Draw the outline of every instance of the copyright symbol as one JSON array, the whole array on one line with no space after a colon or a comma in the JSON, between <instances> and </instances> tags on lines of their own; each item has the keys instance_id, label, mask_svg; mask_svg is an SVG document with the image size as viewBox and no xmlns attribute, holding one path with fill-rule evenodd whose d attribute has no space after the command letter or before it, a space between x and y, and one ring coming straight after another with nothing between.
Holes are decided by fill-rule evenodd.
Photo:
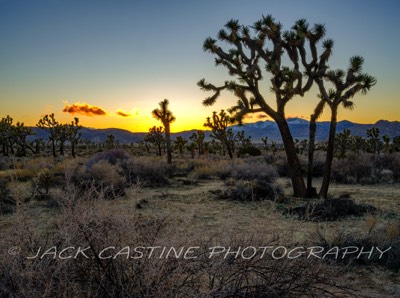
<instances>
[{"instance_id":1,"label":"copyright symbol","mask_svg":"<svg viewBox=\"0 0 400 298\"><path fill-rule=\"evenodd\" d=\"M11 255L15 256L19 254L21 250L21 248L17 246L15 246L8 249L8 254Z\"/></svg>"}]
</instances>

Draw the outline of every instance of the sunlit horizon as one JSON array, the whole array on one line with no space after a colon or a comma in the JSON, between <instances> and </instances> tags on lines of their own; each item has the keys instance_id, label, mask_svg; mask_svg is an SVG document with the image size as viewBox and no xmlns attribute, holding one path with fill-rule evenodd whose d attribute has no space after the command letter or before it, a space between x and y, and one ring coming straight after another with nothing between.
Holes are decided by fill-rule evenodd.
<instances>
[{"instance_id":1,"label":"sunlit horizon","mask_svg":"<svg viewBox=\"0 0 400 298\"><path fill-rule=\"evenodd\" d=\"M2 43L0 50L0 103L1 117L11 116L15 122L23 122L28 126L34 126L43 115L54 113L59 123L69 123L77 116L82 126L94 128L117 128L137 132L147 132L150 127L162 125L150 113L166 97L176 120L171 126L171 132L177 132L195 129L205 130L204 123L213 111L226 110L236 103L236 98L226 91L214 106L204 107L202 102L209 94L200 90L196 83L203 78L216 85L230 79L225 68L214 65L214 56L202 50L204 40L208 37L216 38L219 30L232 18L238 19L241 24L251 25L264 15L270 14L288 30L298 18L306 18L310 24L319 23L325 24L327 31L326 37L335 41L332 58L329 64L333 69L339 68L346 69L350 56L361 55L365 60L364 71L376 77L378 82L367 95L358 95L354 98L355 108L351 111L340 109L337 119L363 124L373 124L380 120L400 121L400 83L400 63L397 52L400 42L400 35L396 33L400 23L396 15L400 6L399 2L391 0L380 3L373 1L354 2L342 1L323 3L313 0L302 3L292 2L293 10L278 0L255 0L250 5L241 1L204 1L200 4L173 0L164 2L108 1L46 1L40 2L18 0L0 2L0 36ZM318 100L314 89L302 98L297 96L287 105L286 118L309 118ZM319 121L330 121L330 111L326 109ZM270 103L275 106L274 95L265 90ZM254 116L246 122L272 119ZM371 27L371 19L377 22ZM90 112L90 107L99 109ZM343 11L343 4L348 8Z\"/></svg>"}]
</instances>

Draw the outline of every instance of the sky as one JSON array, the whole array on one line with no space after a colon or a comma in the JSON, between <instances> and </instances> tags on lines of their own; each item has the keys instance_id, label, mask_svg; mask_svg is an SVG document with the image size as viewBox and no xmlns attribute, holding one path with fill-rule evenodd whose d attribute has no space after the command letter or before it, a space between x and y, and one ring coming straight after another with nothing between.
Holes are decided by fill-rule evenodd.
<instances>
[{"instance_id":1,"label":"sky","mask_svg":"<svg viewBox=\"0 0 400 298\"><path fill-rule=\"evenodd\" d=\"M325 24L327 31L326 37L334 39L335 45L329 65L333 68L347 68L350 56L361 55L365 60L364 71L376 77L378 82L367 95L358 95L354 98L355 106L354 111L340 110L338 118L360 123L374 123L381 119L393 121L400 120L400 60L398 56L400 45L400 20L397 15L400 8L400 2L396 0L377 1L359 0L314 1L276 0L204 0L200 1L154 0L0 0L0 117L10 116L33 127L43 115L53 113L59 122L66 123L78 117L83 126L98 128L121 128L136 132L147 132L149 127L162 124L152 117L151 113L165 97L170 100L170 108L176 118L170 129L174 132L193 129L202 129L206 118L216 111L229 108L237 101L231 93L223 93L217 103L210 107L203 107L202 102L209 94L200 90L196 83L203 78L217 86L229 78L225 68L215 66L213 54L203 52L202 45L207 36L216 38L219 30L231 19L237 19L241 24L251 25L265 15L270 14L288 30L297 19L306 18L310 24L319 23ZM287 106L286 117L308 118L317 102L317 89L312 89L304 98L296 97ZM267 92L268 102L275 106L274 95ZM330 115L327 109L320 120L329 120ZM247 121L259 120L255 117Z\"/></svg>"}]
</instances>

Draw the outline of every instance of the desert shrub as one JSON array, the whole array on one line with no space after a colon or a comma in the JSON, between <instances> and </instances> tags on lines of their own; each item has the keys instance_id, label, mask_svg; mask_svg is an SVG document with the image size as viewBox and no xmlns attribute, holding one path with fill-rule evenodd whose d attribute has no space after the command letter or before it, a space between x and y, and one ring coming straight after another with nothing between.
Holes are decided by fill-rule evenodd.
<instances>
[{"instance_id":1,"label":"desert shrub","mask_svg":"<svg viewBox=\"0 0 400 298\"><path fill-rule=\"evenodd\" d=\"M124 175L129 183L135 183L139 180L144 183L145 186L164 186L169 184L167 177L171 175L174 170L172 166L167 164L164 160L162 160L152 157L146 157L136 157L124 160L121 165Z\"/></svg>"},{"instance_id":2,"label":"desert shrub","mask_svg":"<svg viewBox=\"0 0 400 298\"><path fill-rule=\"evenodd\" d=\"M44 168L38 172L36 177L33 178L32 183L33 192L33 196L38 195L48 194L49 192L50 187L54 184L54 179L53 175L49 169L48 168Z\"/></svg>"},{"instance_id":3,"label":"desert shrub","mask_svg":"<svg viewBox=\"0 0 400 298\"><path fill-rule=\"evenodd\" d=\"M114 199L121 196L125 195L126 182L125 178L122 173L122 169L118 165L114 165L110 163L104 159L100 159L95 163L89 163L92 165L89 167L85 166L80 168L76 168L73 180L75 183L83 192L89 189L94 189L98 192L104 192L104 196L108 199Z\"/></svg>"},{"instance_id":4,"label":"desert shrub","mask_svg":"<svg viewBox=\"0 0 400 298\"><path fill-rule=\"evenodd\" d=\"M218 199L230 200L241 201L255 201L270 200L274 200L278 198L278 196L282 195L282 191L280 187L276 186L265 180L259 180L257 179L249 181L237 180L231 179L228 183L227 189L218 191L216 194Z\"/></svg>"},{"instance_id":5,"label":"desert shrub","mask_svg":"<svg viewBox=\"0 0 400 298\"><path fill-rule=\"evenodd\" d=\"M261 180L272 183L277 177L277 172L273 166L269 164L262 160L254 159L248 159L250 160L245 159L245 163L236 163L232 164L232 168L231 170L230 177L239 180Z\"/></svg>"},{"instance_id":6,"label":"desert shrub","mask_svg":"<svg viewBox=\"0 0 400 298\"><path fill-rule=\"evenodd\" d=\"M206 159L200 159L194 162L194 168L191 175L198 179L208 179L217 177L223 180L230 178L233 178L239 180L252 180L257 179L269 182L273 182L278 175L274 167L266 162L264 157L249 157L244 159L232 160L222 160L211 162Z\"/></svg>"},{"instance_id":7,"label":"desert shrub","mask_svg":"<svg viewBox=\"0 0 400 298\"><path fill-rule=\"evenodd\" d=\"M9 185L8 179L4 178L0 178L0 214L12 213L15 205L15 201L12 199L10 190Z\"/></svg>"},{"instance_id":8,"label":"desert shrub","mask_svg":"<svg viewBox=\"0 0 400 298\"><path fill-rule=\"evenodd\" d=\"M331 180L338 183L373 183L372 173L373 171L373 167L367 154L362 155L350 154L347 158L343 159L334 159L333 161L331 175Z\"/></svg>"},{"instance_id":9,"label":"desert shrub","mask_svg":"<svg viewBox=\"0 0 400 298\"><path fill-rule=\"evenodd\" d=\"M323 175L325 164L325 152L317 151L314 153L313 170L313 177L322 177ZM307 164L307 161L304 161L304 168Z\"/></svg>"},{"instance_id":10,"label":"desert shrub","mask_svg":"<svg viewBox=\"0 0 400 298\"><path fill-rule=\"evenodd\" d=\"M243 157L248 155L249 156L260 156L262 153L260 149L254 146L245 146L247 147L242 147L238 149L237 154L238 157Z\"/></svg>"},{"instance_id":11,"label":"desert shrub","mask_svg":"<svg viewBox=\"0 0 400 298\"><path fill-rule=\"evenodd\" d=\"M12 165L12 158L10 157L4 156L0 156L0 171L5 171L11 169Z\"/></svg>"},{"instance_id":12,"label":"desert shrub","mask_svg":"<svg viewBox=\"0 0 400 298\"><path fill-rule=\"evenodd\" d=\"M365 253L360 255L356 254L349 254L343 257L328 259L331 261L347 264L367 265L378 264L394 271L400 271L400 223L392 222L377 224L377 219L370 217L366 219L367 229L364 233L359 233L355 234L347 232L342 229L338 230L332 235L328 236L319 228L309 236L312 243L323 247L328 250L334 247L354 247L358 249L358 251L371 252L371 256ZM382 252L387 251L382 255L376 250L377 246Z\"/></svg>"},{"instance_id":13,"label":"desert shrub","mask_svg":"<svg viewBox=\"0 0 400 298\"><path fill-rule=\"evenodd\" d=\"M371 156L372 161L371 161L374 169L374 173L378 181L383 183L388 182L400 181L400 154L396 153L391 154L375 155Z\"/></svg>"},{"instance_id":14,"label":"desert shrub","mask_svg":"<svg viewBox=\"0 0 400 298\"><path fill-rule=\"evenodd\" d=\"M271 253L250 258L236 257L232 253L227 257L222 254L210 258L210 247L216 243L233 251L248 247L281 246L284 240L282 236L261 239L262 232L254 230L255 237L236 236L234 232L230 236L225 233L209 237L202 236L195 242L198 248L193 259L185 259L181 257L158 257L160 250L155 250L154 256L150 258L149 251L145 251L143 257L133 257L138 255L133 249L139 246L148 247L188 247L193 245L193 239L188 238L187 233L181 233L166 219L134 217L130 216L132 211L127 208L116 217L109 203L98 198L94 198L87 192L79 195L71 189L62 196L63 212L59 214L47 231L32 228L27 214L19 214L15 219L15 235L6 239L21 249L19 255L0 258L0 297L178 297L314 297L342 295L347 292L346 287L335 280L343 273L336 267L326 265L319 261L303 257L295 259L274 259ZM68 247L73 247L73 255L78 247L84 248L86 257L81 254L68 260L63 260L50 254L42 258L27 259L27 256L35 255L39 247L46 249L53 246L55 254ZM100 252L106 248L111 248L104 254L112 258L99 258ZM64 255L72 254L70 249Z\"/></svg>"},{"instance_id":15,"label":"desert shrub","mask_svg":"<svg viewBox=\"0 0 400 298\"><path fill-rule=\"evenodd\" d=\"M98 162L102 160L106 161L112 165L116 165L116 164L129 159L129 154L125 151L121 149L112 149L107 151L101 152L96 154L92 157L86 162L86 166L89 168L91 167Z\"/></svg>"},{"instance_id":16,"label":"desert shrub","mask_svg":"<svg viewBox=\"0 0 400 298\"><path fill-rule=\"evenodd\" d=\"M278 173L280 177L290 177L290 168L288 163L286 157L282 156L278 155L280 156L276 156L276 158L274 162L274 166L275 166Z\"/></svg>"},{"instance_id":17,"label":"desert shrub","mask_svg":"<svg viewBox=\"0 0 400 298\"><path fill-rule=\"evenodd\" d=\"M381 155L371 154L362 154L360 155L352 154L344 159L336 159L333 161L331 178L334 182L351 184L352 183L372 184L381 183L391 183L400 180L400 158L395 154L385 154Z\"/></svg>"},{"instance_id":18,"label":"desert shrub","mask_svg":"<svg viewBox=\"0 0 400 298\"><path fill-rule=\"evenodd\" d=\"M204 158L200 158L196 160L192 161L193 165L193 169L189 176L199 179L209 179L216 178L225 179L229 177L232 169L233 162L229 160L223 159L219 159L209 160L207 156Z\"/></svg>"},{"instance_id":19,"label":"desert shrub","mask_svg":"<svg viewBox=\"0 0 400 298\"><path fill-rule=\"evenodd\" d=\"M362 216L368 213L373 213L377 211L375 207L370 205L357 203L353 200L348 198L333 198L335 199L324 200L320 200L309 202L301 206L288 208L283 212L286 213L297 215L300 220L321 221L333 221L344 218L350 216Z\"/></svg>"}]
</instances>

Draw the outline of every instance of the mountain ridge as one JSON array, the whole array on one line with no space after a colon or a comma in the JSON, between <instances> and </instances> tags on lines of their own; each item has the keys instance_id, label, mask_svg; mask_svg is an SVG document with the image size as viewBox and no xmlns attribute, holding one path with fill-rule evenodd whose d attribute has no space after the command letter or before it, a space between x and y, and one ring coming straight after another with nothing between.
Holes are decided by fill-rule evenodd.
<instances>
[{"instance_id":1,"label":"mountain ridge","mask_svg":"<svg viewBox=\"0 0 400 298\"><path fill-rule=\"evenodd\" d=\"M103 129L87 128L85 127L80 130L83 139L98 143L106 140L108 135L111 134L121 143L134 143L143 139L148 132L132 132L128 130L116 128L107 128ZM380 137L386 134L392 138L396 136L400 136L400 121L379 120L374 124L360 124L352 122L348 120L342 120L337 123L337 133L343 132L344 128L351 130L351 134L367 138L366 130L376 126L380 131ZM231 126L232 130L236 132L244 130L246 136L251 136L252 140L256 142L261 142L261 138L267 137L272 141L281 141L279 130L275 122L270 120L265 120L252 123L247 123L240 126L236 125ZM302 140L303 139L308 139L309 127L309 121L301 118L288 118L287 120L294 139ZM328 138L330 122L328 121L317 122L316 141L323 141ZM187 139L198 129L195 129L172 133L171 134L172 139L181 136ZM48 133L42 129L35 127L31 127L35 134L31 139L39 137L46 139L48 138ZM206 139L210 139L211 131L205 131Z\"/></svg>"}]
</instances>

